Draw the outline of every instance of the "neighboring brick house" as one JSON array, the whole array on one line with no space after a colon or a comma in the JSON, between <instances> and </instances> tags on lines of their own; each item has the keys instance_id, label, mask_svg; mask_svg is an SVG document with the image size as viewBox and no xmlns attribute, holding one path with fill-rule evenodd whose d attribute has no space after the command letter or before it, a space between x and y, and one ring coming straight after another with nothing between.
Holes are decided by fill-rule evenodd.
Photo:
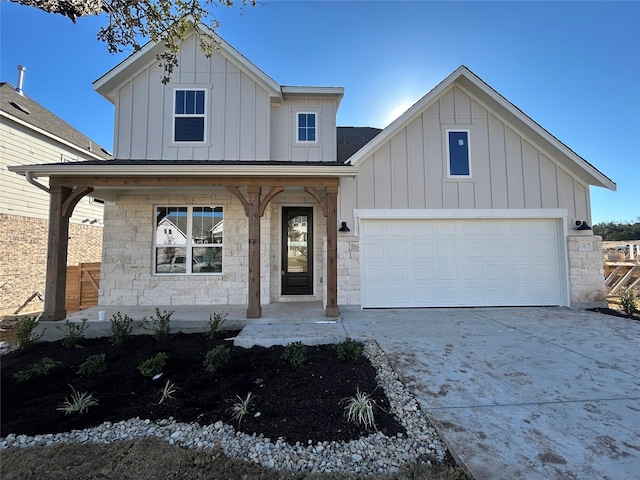
<instances>
[{"instance_id":1,"label":"neighboring brick house","mask_svg":"<svg viewBox=\"0 0 640 480\"><path fill-rule=\"evenodd\" d=\"M18 312L24 313L42 310L42 297L45 292L45 270L47 259L47 240L49 209L49 197L47 193L8 171L8 167L38 163L56 163L111 159L110 154L100 146L30 98L20 93L9 83L0 83L0 317ZM68 261L69 265L84 262L100 262L102 252L103 204L86 197L77 207L71 219Z\"/></svg>"},{"instance_id":2,"label":"neighboring brick house","mask_svg":"<svg viewBox=\"0 0 640 480\"><path fill-rule=\"evenodd\" d=\"M156 59L164 46L149 44L94 82L95 90L115 105L114 161L13 167L15 173L52 177L51 211L60 212L89 192L105 199L105 232L100 304L106 306L246 305L248 318L261 317L261 303L322 300L328 317L339 316L339 304L385 307L532 305L584 306L603 303L605 296L599 238L591 233L590 185L616 190L616 184L546 131L462 65L384 130L337 128L336 115L345 90L339 87L287 87L277 83L221 39L210 59L200 53L195 32L184 39L179 54L179 66L166 86ZM52 216L58 255L49 260L48 273L53 289L63 278L65 218ZM58 292L45 307L45 319L63 319L64 308ZM181 235L169 235L170 224L179 228Z\"/></svg>"}]
</instances>

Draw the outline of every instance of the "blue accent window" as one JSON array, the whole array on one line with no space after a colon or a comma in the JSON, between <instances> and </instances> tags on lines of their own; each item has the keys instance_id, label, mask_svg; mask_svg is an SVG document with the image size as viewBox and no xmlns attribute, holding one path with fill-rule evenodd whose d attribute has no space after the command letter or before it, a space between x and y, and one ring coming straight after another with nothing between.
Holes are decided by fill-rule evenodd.
<instances>
[{"instance_id":1,"label":"blue accent window","mask_svg":"<svg viewBox=\"0 0 640 480\"><path fill-rule=\"evenodd\" d=\"M205 90L175 90L175 97L174 136L174 142L200 142L204 141L205 109Z\"/></svg>"},{"instance_id":2,"label":"blue accent window","mask_svg":"<svg viewBox=\"0 0 640 480\"><path fill-rule=\"evenodd\" d=\"M451 131L448 133L449 155L449 174L452 176L469 176L470 174L468 136L468 132L464 131Z\"/></svg>"},{"instance_id":3,"label":"blue accent window","mask_svg":"<svg viewBox=\"0 0 640 480\"><path fill-rule=\"evenodd\" d=\"M316 142L316 113L298 113L297 136L297 142Z\"/></svg>"}]
</instances>

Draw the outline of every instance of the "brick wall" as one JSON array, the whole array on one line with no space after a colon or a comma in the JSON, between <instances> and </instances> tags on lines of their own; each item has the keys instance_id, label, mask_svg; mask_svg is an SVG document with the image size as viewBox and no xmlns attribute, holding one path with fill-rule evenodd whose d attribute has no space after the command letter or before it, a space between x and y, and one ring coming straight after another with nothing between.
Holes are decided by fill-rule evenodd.
<instances>
[{"instance_id":1,"label":"brick wall","mask_svg":"<svg viewBox=\"0 0 640 480\"><path fill-rule=\"evenodd\" d=\"M0 316L12 314L36 291L44 295L47 249L47 240L48 224L47 220L4 214L0 214ZM73 265L83 262L100 262L102 250L102 227L77 224L71 224L67 265ZM44 304L36 297L24 308L23 313L40 311Z\"/></svg>"}]
</instances>

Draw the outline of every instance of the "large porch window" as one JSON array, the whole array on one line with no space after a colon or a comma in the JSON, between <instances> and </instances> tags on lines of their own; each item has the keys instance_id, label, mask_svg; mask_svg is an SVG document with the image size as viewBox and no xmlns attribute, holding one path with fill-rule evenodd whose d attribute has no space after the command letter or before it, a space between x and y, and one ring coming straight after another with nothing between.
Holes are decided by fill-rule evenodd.
<instances>
[{"instance_id":1,"label":"large porch window","mask_svg":"<svg viewBox=\"0 0 640 480\"><path fill-rule=\"evenodd\" d=\"M157 206L155 212L155 222L156 228L154 242L155 261L154 274L185 274L222 273L223 233L223 207L207 206Z\"/></svg>"}]
</instances>

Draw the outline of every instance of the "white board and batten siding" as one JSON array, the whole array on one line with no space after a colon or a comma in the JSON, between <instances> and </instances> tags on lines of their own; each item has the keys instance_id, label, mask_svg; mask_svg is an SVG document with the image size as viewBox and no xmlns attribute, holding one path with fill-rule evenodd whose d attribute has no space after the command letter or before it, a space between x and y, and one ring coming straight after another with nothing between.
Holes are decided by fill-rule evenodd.
<instances>
[{"instance_id":1,"label":"white board and batten siding","mask_svg":"<svg viewBox=\"0 0 640 480\"><path fill-rule=\"evenodd\" d=\"M354 222L352 210L386 208L423 209L567 209L569 219L591 219L588 185L571 175L554 159L460 87L454 84L411 121L366 158L358 162L358 178L341 180L339 216L342 221ZM446 131L457 129L469 131L471 177L454 178L447 175Z\"/></svg>"},{"instance_id":2,"label":"white board and batten siding","mask_svg":"<svg viewBox=\"0 0 640 480\"><path fill-rule=\"evenodd\" d=\"M278 161L336 162L337 138L336 119L338 104L335 97L313 97L299 97L285 98L281 106L273 107L271 113L271 133L272 159ZM317 142L303 143L296 142L296 118L298 113L317 113Z\"/></svg>"},{"instance_id":3,"label":"white board and batten siding","mask_svg":"<svg viewBox=\"0 0 640 480\"><path fill-rule=\"evenodd\" d=\"M363 308L390 307L427 307L569 305L563 218L566 212L560 210L550 211L482 211L462 210L448 219L442 211L382 210L364 210L355 212L360 221L361 304Z\"/></svg>"},{"instance_id":4,"label":"white board and batten siding","mask_svg":"<svg viewBox=\"0 0 640 480\"><path fill-rule=\"evenodd\" d=\"M270 93L216 50L208 59L201 53L195 36L190 36L181 46L179 53L179 68L173 72L170 83L165 85L161 82L163 70L154 62L117 89L114 158L140 160L268 160L270 151ZM205 142L176 144L173 139L174 91L176 89L206 89Z\"/></svg>"},{"instance_id":5,"label":"white board and batten siding","mask_svg":"<svg viewBox=\"0 0 640 480\"><path fill-rule=\"evenodd\" d=\"M48 219L49 211L49 195L44 191L28 183L24 177L8 171L7 167L12 166L53 163L60 163L63 157L75 160L87 160L79 156L78 151L2 116L0 127L0 213L42 219ZM83 219L98 220L103 220L103 206L92 201L89 197L85 197L78 203L71 218L72 223L81 223ZM37 181L48 187L48 179L40 178Z\"/></svg>"},{"instance_id":6,"label":"white board and batten siding","mask_svg":"<svg viewBox=\"0 0 640 480\"><path fill-rule=\"evenodd\" d=\"M339 101L333 96L295 94L271 103L271 92L248 72L216 50L207 59L200 50L196 38L193 34L182 43L179 53L179 67L173 72L170 83L164 85L161 81L163 72L155 60L118 87L115 101L116 113L114 157L123 160L152 160L303 161L335 161L337 145L335 120ZM205 142L173 142L174 89L206 89ZM317 142L296 143L296 112L317 113Z\"/></svg>"}]
</instances>

